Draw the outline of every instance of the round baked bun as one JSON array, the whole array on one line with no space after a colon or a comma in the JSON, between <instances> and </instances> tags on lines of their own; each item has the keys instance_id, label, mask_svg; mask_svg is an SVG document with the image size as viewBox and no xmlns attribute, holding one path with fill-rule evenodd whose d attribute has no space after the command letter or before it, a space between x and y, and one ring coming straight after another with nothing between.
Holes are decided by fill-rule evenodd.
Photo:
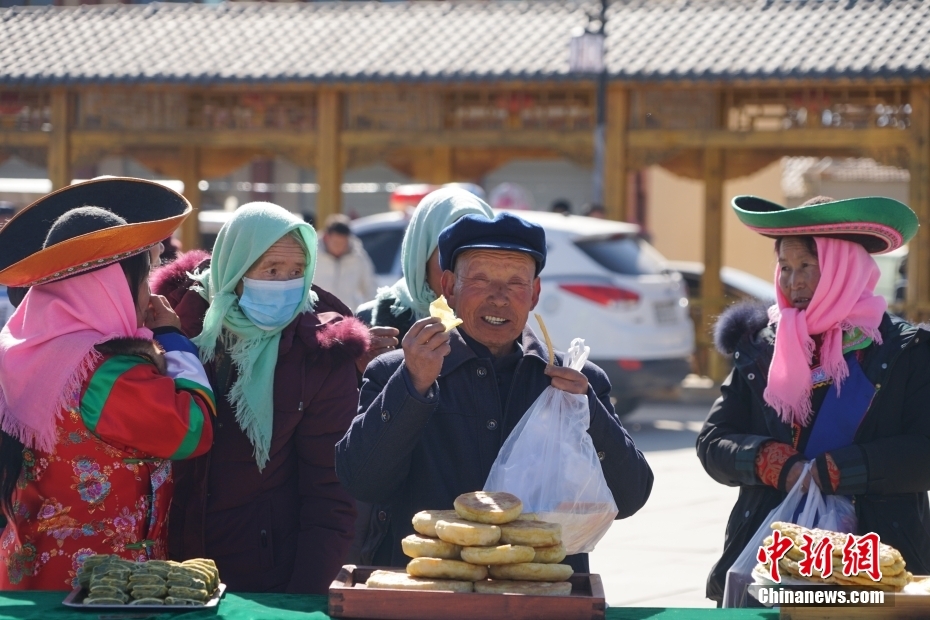
<instances>
[{"instance_id":1,"label":"round baked bun","mask_svg":"<svg viewBox=\"0 0 930 620\"><path fill-rule=\"evenodd\" d=\"M478 565L499 565L532 562L535 556L535 550L531 547L524 546L503 545L488 547L466 547L461 549L461 559L467 562Z\"/></svg>"},{"instance_id":2,"label":"round baked bun","mask_svg":"<svg viewBox=\"0 0 930 620\"><path fill-rule=\"evenodd\" d=\"M522 545L536 547L552 546L561 543L561 525L539 521L526 521L522 519L501 526L501 542L507 544Z\"/></svg>"},{"instance_id":3,"label":"round baked bun","mask_svg":"<svg viewBox=\"0 0 930 620\"><path fill-rule=\"evenodd\" d=\"M566 556L566 551L563 545L560 543L556 545L541 547L534 548L535 554L533 561L531 562L540 563L552 564L562 562Z\"/></svg>"},{"instance_id":4,"label":"round baked bun","mask_svg":"<svg viewBox=\"0 0 930 620\"><path fill-rule=\"evenodd\" d=\"M459 559L462 548L458 545L441 540L437 538L430 538L414 534L405 537L402 541L402 547L404 554L411 558L426 557L445 559Z\"/></svg>"},{"instance_id":5,"label":"round baked bun","mask_svg":"<svg viewBox=\"0 0 930 620\"><path fill-rule=\"evenodd\" d=\"M438 579L449 579L467 581L476 581L486 579L488 574L487 568L483 566L477 566L463 561L431 558L415 558L407 564L407 574L416 577Z\"/></svg>"},{"instance_id":6,"label":"round baked bun","mask_svg":"<svg viewBox=\"0 0 930 620\"><path fill-rule=\"evenodd\" d=\"M415 514L412 520L414 530L421 535L433 538L437 537L435 526L436 521L441 518L454 519L458 519L458 513L454 510L425 510Z\"/></svg>"},{"instance_id":7,"label":"round baked bun","mask_svg":"<svg viewBox=\"0 0 930 620\"><path fill-rule=\"evenodd\" d=\"M572 584L568 582L536 582L505 580L487 580L475 582L474 586L477 593L501 594L515 594L545 596L567 596L571 594Z\"/></svg>"},{"instance_id":8,"label":"round baked bun","mask_svg":"<svg viewBox=\"0 0 930 620\"><path fill-rule=\"evenodd\" d=\"M428 579L413 577L403 572L399 572L383 570L377 570L372 572L366 583L367 588L418 590L435 590L459 592L473 592L473 585L471 581L456 580Z\"/></svg>"},{"instance_id":9,"label":"round baked bun","mask_svg":"<svg viewBox=\"0 0 930 620\"><path fill-rule=\"evenodd\" d=\"M553 582L567 581L573 575L573 570L571 566L560 564L523 563L510 565L489 566L490 576L494 579Z\"/></svg>"},{"instance_id":10,"label":"round baked bun","mask_svg":"<svg viewBox=\"0 0 930 620\"><path fill-rule=\"evenodd\" d=\"M511 494L503 492L489 492L479 491L460 495L454 501L454 509L462 519L482 523L500 525L516 520L522 512L522 503L520 499Z\"/></svg>"},{"instance_id":11,"label":"round baked bun","mask_svg":"<svg viewBox=\"0 0 930 620\"><path fill-rule=\"evenodd\" d=\"M501 531L499 526L472 522L460 519L453 519L439 519L435 525L437 537L444 541L464 547L472 547L496 545L500 539Z\"/></svg>"}]
</instances>

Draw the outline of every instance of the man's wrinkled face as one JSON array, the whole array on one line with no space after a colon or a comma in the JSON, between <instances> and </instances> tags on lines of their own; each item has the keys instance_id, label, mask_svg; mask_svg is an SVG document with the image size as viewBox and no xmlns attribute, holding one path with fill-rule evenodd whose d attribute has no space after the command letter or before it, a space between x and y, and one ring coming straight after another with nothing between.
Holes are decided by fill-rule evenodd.
<instances>
[{"instance_id":1,"label":"man's wrinkled face","mask_svg":"<svg viewBox=\"0 0 930 620\"><path fill-rule=\"evenodd\" d=\"M455 266L455 272L444 271L442 278L442 288L449 304L463 322L462 327L467 334L497 354L508 351L525 327L529 314L539 301L540 281L535 275L535 261L525 253L500 250L470 250L458 257Z\"/></svg>"}]
</instances>

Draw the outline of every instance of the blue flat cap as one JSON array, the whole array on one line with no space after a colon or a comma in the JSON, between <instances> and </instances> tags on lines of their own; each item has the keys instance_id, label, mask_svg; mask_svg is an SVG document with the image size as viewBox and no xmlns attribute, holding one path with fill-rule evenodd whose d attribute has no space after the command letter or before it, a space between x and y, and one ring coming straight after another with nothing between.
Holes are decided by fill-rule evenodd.
<instances>
[{"instance_id":1,"label":"blue flat cap","mask_svg":"<svg viewBox=\"0 0 930 620\"><path fill-rule=\"evenodd\" d=\"M546 240L544 228L506 212L492 219L476 214L470 214L461 218L440 233L438 244L440 265L443 270L453 270L456 258L463 251L475 249L502 250L524 252L536 260L536 276L544 268L546 260Z\"/></svg>"}]
</instances>

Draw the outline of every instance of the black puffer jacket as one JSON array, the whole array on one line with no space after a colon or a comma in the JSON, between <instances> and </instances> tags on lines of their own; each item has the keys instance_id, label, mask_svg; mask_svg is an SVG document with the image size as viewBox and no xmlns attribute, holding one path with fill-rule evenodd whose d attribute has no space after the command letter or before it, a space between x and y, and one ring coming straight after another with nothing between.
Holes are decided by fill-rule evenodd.
<instances>
[{"instance_id":1,"label":"black puffer jacket","mask_svg":"<svg viewBox=\"0 0 930 620\"><path fill-rule=\"evenodd\" d=\"M905 558L908 570L917 575L930 573L930 509L927 492L930 488L930 331L886 314L880 326L883 342L866 348L861 364L866 375L878 390L859 428L853 444L830 452L841 473L837 494L852 496L856 509L860 533L877 532L882 541L898 549ZM721 388L722 396L715 402L697 439L697 453L706 471L719 483L740 487L740 494L728 520L723 555L708 575L707 598L721 601L726 573L768 513L784 499L787 493L761 483L755 472L755 456L761 445L770 440L791 444L791 430L763 400L776 332L768 324L764 306L736 306L722 316L717 326L717 346L724 353L734 355L734 369Z\"/></svg>"},{"instance_id":2,"label":"black puffer jacket","mask_svg":"<svg viewBox=\"0 0 930 620\"><path fill-rule=\"evenodd\" d=\"M503 443L551 381L544 371L550 356L530 328L526 326L519 342L522 354L506 384L503 403L492 358L479 356L467 343L459 328L450 331L450 352L444 359L441 373L426 397L413 393L402 350L382 354L367 366L359 401L359 414L336 448L336 469L342 484L360 501L392 506L391 531L393 538L389 565L404 566L409 560L402 551L401 540L414 532L410 521L416 512L427 509L450 506L459 494L482 489ZM638 512L650 495L653 482L652 470L617 417L610 400L611 386L604 371L588 361L582 370L589 382L590 425L588 431L600 459L601 471L618 507L618 520ZM577 554L564 560L578 572L588 572L587 554ZM556 351L560 365L564 355Z\"/></svg>"}]
</instances>

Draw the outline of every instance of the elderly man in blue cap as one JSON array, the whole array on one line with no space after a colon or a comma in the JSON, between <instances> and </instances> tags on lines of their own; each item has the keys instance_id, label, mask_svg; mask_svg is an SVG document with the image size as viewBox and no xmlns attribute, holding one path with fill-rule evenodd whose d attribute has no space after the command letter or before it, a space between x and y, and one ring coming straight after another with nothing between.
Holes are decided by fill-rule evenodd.
<instances>
[{"instance_id":1,"label":"elderly man in blue cap","mask_svg":"<svg viewBox=\"0 0 930 620\"><path fill-rule=\"evenodd\" d=\"M502 444L543 390L550 385L572 394L587 394L590 408L590 436L601 460L602 470L619 510L618 518L630 517L644 505L651 492L654 474L619 421L610 402L610 384L603 370L588 362L582 372L559 366L547 367L548 351L527 324L528 316L540 299L540 273L546 262L546 234L542 228L505 212L492 220L476 215L465 216L442 232L439 239L442 293L463 323L447 333L437 317L418 320L403 339L402 349L377 357L365 370L358 414L344 438L336 446L337 473L344 486L360 501L390 505L393 547L376 551L374 564L401 566L406 564L400 541L412 532L412 515L423 509L450 509L457 495L482 489ZM580 554L565 559L577 572L588 572L588 555Z\"/></svg>"}]
</instances>

